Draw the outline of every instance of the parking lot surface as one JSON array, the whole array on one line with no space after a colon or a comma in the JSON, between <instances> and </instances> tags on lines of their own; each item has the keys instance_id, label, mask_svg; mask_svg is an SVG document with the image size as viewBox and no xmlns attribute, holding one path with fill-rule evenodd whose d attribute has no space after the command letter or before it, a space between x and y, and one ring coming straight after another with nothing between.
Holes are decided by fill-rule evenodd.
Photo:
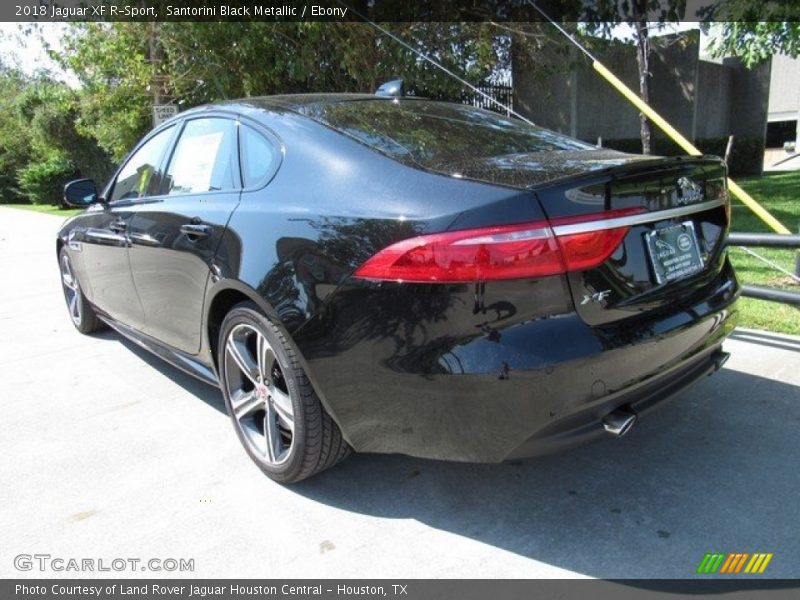
<instances>
[{"instance_id":1,"label":"parking lot surface","mask_svg":"<svg viewBox=\"0 0 800 600\"><path fill-rule=\"evenodd\" d=\"M92 572L19 572L14 565L15 555L42 553L65 558L194 559L194 572L122 571L123 576L271 577L565 577L640 578L691 577L706 552L774 552L764 577L800 577L800 338L739 330L725 346L733 356L722 371L695 384L620 440L608 440L559 455L497 465L452 464L397 456L357 455L323 475L289 488L270 482L246 457L228 421L219 391L182 374L111 331L90 337L78 335L69 320L60 289L54 238L61 218L0 207L0 405L4 414L0 439L0 577L93 577Z\"/></svg>"}]
</instances>

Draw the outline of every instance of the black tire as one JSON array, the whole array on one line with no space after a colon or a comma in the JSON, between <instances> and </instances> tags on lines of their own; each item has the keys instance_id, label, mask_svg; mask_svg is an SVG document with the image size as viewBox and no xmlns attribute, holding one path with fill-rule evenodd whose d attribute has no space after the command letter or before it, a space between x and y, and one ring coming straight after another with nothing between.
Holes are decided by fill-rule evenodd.
<instances>
[{"instance_id":1,"label":"black tire","mask_svg":"<svg viewBox=\"0 0 800 600\"><path fill-rule=\"evenodd\" d=\"M62 247L59 253L59 268L61 275L62 288L70 318L76 329L83 334L89 334L106 328L105 324L98 318L93 306L85 297L66 248Z\"/></svg>"},{"instance_id":2,"label":"black tire","mask_svg":"<svg viewBox=\"0 0 800 600\"><path fill-rule=\"evenodd\" d=\"M297 354L281 331L267 319L253 302L244 302L231 309L222 323L218 347L218 360L221 386L226 406L236 433L249 456L268 477L282 483L295 483L330 468L343 460L351 453L337 425L326 412L300 364ZM285 403L289 396L293 413L291 417L292 429L288 429L282 417L289 413L273 410L275 427L270 429L281 436L276 448L266 435L271 405L275 407L277 393ZM248 370L260 381L244 376L243 362L248 366L256 366ZM260 393L267 398L260 413L255 407L259 401ZM265 360L257 359L264 339L266 343ZM257 436L259 420L263 420L262 437ZM253 365L252 360L257 360L260 365ZM236 397L236 412L232 397ZM257 333L264 337L260 341Z\"/></svg>"}]
</instances>

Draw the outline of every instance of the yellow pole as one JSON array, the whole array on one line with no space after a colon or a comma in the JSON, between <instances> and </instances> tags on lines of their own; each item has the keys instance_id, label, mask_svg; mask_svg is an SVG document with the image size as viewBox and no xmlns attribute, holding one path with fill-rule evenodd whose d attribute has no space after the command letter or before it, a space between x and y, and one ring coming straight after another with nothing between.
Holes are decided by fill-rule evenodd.
<instances>
[{"instance_id":1,"label":"yellow pole","mask_svg":"<svg viewBox=\"0 0 800 600\"><path fill-rule=\"evenodd\" d=\"M701 152L666 121L601 63L593 58L593 68L627 99L660 128L684 150L691 155L700 156ZM732 180L729 177L727 181L730 192L749 208L763 221L777 233L790 234L791 232L784 226L745 191Z\"/></svg>"}]
</instances>

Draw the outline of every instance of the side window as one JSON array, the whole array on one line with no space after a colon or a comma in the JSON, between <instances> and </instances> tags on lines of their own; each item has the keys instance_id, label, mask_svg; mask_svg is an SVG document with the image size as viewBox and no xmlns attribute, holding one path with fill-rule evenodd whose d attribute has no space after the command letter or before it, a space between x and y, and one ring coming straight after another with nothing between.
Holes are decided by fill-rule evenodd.
<instances>
[{"instance_id":1,"label":"side window","mask_svg":"<svg viewBox=\"0 0 800 600\"><path fill-rule=\"evenodd\" d=\"M249 187L257 184L269 175L275 168L279 159L278 149L264 136L249 126L242 125L240 129L242 161L242 173L244 186Z\"/></svg>"},{"instance_id":2,"label":"side window","mask_svg":"<svg viewBox=\"0 0 800 600\"><path fill-rule=\"evenodd\" d=\"M236 179L234 175L236 168L236 126L233 120L221 118L201 118L188 121L175 148L167 172L165 189L167 194L173 195L236 189Z\"/></svg>"},{"instance_id":3,"label":"side window","mask_svg":"<svg viewBox=\"0 0 800 600\"><path fill-rule=\"evenodd\" d=\"M114 185L110 201L139 198L157 193L160 186L163 175L159 169L164 154L174 132L174 127L170 127L151 138L132 155L120 172Z\"/></svg>"}]
</instances>

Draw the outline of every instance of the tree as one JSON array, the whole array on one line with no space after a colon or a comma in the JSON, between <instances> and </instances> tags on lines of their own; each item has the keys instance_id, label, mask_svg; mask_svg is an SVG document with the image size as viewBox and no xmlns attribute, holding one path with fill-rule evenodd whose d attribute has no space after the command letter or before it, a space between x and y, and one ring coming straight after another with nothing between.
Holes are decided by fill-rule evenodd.
<instances>
[{"instance_id":1,"label":"tree","mask_svg":"<svg viewBox=\"0 0 800 600\"><path fill-rule=\"evenodd\" d=\"M680 21L685 12L686 0L625 0L619 4L616 0L599 0L594 7L586 8L585 15L588 31L606 36L610 35L612 27L624 22L634 30L633 41L636 46L636 54L639 78L639 88L640 96L644 102L650 103L650 64L651 48L649 32L649 23L656 22L660 24ZM640 113L640 132L643 154L651 154L652 127L650 121L644 114Z\"/></svg>"},{"instance_id":2,"label":"tree","mask_svg":"<svg viewBox=\"0 0 800 600\"><path fill-rule=\"evenodd\" d=\"M704 31L711 34L712 38L709 50L713 56L738 56L747 67L752 67L764 62L775 54L785 54L796 58L800 53L800 5L796 2L780 2L770 1L755 3L750 0L717 0L698 11Z\"/></svg>"},{"instance_id":3,"label":"tree","mask_svg":"<svg viewBox=\"0 0 800 600\"><path fill-rule=\"evenodd\" d=\"M18 195L17 182L17 174L29 161L33 153L29 131L21 121L16 105L17 100L28 84L27 78L17 70L0 67L0 202L10 202L16 199Z\"/></svg>"},{"instance_id":4,"label":"tree","mask_svg":"<svg viewBox=\"0 0 800 600\"><path fill-rule=\"evenodd\" d=\"M86 136L94 139L116 161L120 160L150 126L152 96L150 90L155 77L153 67L149 59L149 36L145 34L149 23L87 23L73 24L70 32L63 41L63 49L51 52L51 56L64 67L74 72L81 83L77 130Z\"/></svg>"},{"instance_id":5,"label":"tree","mask_svg":"<svg viewBox=\"0 0 800 600\"><path fill-rule=\"evenodd\" d=\"M400 76L413 86L426 90L458 92L462 85L366 23L285 22L256 22L196 23L145 23L75 24L65 41L63 51L50 54L65 67L74 71L82 84L79 130L96 139L118 161L150 126L150 105L154 102L173 102L184 108L219 100L270 94L313 92L372 92L380 82ZM392 31L467 80L480 81L490 75L505 52L489 23L391 23Z\"/></svg>"},{"instance_id":6,"label":"tree","mask_svg":"<svg viewBox=\"0 0 800 600\"><path fill-rule=\"evenodd\" d=\"M726 56L738 56L746 67L751 68L769 60L774 54L785 54L794 58L800 55L800 22L776 22L724 22L713 25L706 24L706 30L713 34L709 49L712 55L717 57Z\"/></svg>"},{"instance_id":7,"label":"tree","mask_svg":"<svg viewBox=\"0 0 800 600\"><path fill-rule=\"evenodd\" d=\"M101 149L93 138L89 137L76 126L81 100L81 93L45 75L39 75L33 79L18 97L16 109L23 123L27 123L32 147L37 156L59 159L63 163L69 163L77 174L101 181L108 177L112 168L109 156Z\"/></svg>"}]
</instances>

